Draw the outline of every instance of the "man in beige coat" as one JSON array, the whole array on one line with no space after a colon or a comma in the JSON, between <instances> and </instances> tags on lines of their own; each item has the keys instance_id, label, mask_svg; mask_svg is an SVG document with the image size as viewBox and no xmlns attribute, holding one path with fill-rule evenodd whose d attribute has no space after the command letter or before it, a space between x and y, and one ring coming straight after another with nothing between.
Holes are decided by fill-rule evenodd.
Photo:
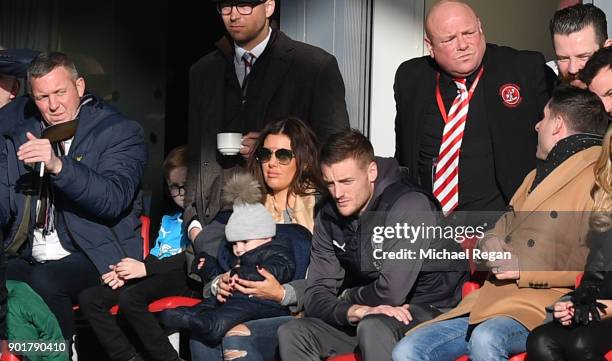
<instances>
[{"instance_id":1,"label":"man in beige coat","mask_svg":"<svg viewBox=\"0 0 612 361\"><path fill-rule=\"evenodd\" d=\"M588 226L588 214L592 207L590 191L594 183L593 167L600 152L601 136L607 128L607 113L598 97L589 91L563 86L555 91L545 109L543 119L534 127L538 133L537 157L539 161L536 169L529 173L513 197L510 209L480 242L481 248L488 251L511 251L510 259L485 263L491 272L481 289L470 294L456 308L411 332L394 349L393 360L452 360L467 353L472 361L486 361L505 360L511 355L525 351L528 332L545 320L545 307L551 304L572 287L586 260L587 249L584 243Z\"/></svg>"}]
</instances>

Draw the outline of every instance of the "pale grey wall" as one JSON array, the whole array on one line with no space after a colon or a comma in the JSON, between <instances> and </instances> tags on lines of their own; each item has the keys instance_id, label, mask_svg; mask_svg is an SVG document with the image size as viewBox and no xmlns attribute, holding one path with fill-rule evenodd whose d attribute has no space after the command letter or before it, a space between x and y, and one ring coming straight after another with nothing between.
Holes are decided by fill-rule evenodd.
<instances>
[{"instance_id":1,"label":"pale grey wall","mask_svg":"<svg viewBox=\"0 0 612 361\"><path fill-rule=\"evenodd\" d=\"M524 50L533 50L541 52L548 59L554 59L554 54L548 28L549 21L558 7L558 0L465 0L477 13L481 20L487 41ZM436 0L426 0L426 12L438 1ZM608 0L604 2L612 2Z\"/></svg>"},{"instance_id":2,"label":"pale grey wall","mask_svg":"<svg viewBox=\"0 0 612 361\"><path fill-rule=\"evenodd\" d=\"M608 24L608 36L612 38L612 1L610 0L592 0L592 2L594 5L602 9L606 14L606 16ZM587 2L591 2L591 1L584 1Z\"/></svg>"},{"instance_id":3,"label":"pale grey wall","mask_svg":"<svg viewBox=\"0 0 612 361\"><path fill-rule=\"evenodd\" d=\"M378 156L393 156L395 152L395 136L394 121L396 112L393 88L395 72L403 61L423 55L423 22L424 0L374 0L372 68L371 127L370 139Z\"/></svg>"}]
</instances>

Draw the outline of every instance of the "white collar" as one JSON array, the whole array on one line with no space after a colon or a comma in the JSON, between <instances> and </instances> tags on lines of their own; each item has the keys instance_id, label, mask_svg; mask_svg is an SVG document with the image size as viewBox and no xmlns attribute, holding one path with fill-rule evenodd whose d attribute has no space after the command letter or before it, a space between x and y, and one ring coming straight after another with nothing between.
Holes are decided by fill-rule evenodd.
<instances>
[{"instance_id":1,"label":"white collar","mask_svg":"<svg viewBox=\"0 0 612 361\"><path fill-rule=\"evenodd\" d=\"M268 29L268 33L267 37L250 51L249 52L255 56L255 61L262 55L270 39L272 32L271 26ZM234 42L235 53L235 57L237 62L242 62L242 56L248 51L243 48L239 46Z\"/></svg>"}]
</instances>

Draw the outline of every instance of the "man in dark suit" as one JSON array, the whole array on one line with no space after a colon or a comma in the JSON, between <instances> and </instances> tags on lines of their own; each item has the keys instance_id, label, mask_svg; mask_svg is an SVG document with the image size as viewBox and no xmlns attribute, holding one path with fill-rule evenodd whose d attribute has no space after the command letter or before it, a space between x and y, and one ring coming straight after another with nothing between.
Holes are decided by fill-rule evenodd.
<instances>
[{"instance_id":1,"label":"man in dark suit","mask_svg":"<svg viewBox=\"0 0 612 361\"><path fill-rule=\"evenodd\" d=\"M596 50L612 45L612 39L608 39L606 15L602 10L592 4L580 4L569 7L562 8L556 12L550 22L550 31L556 58L555 65L560 81L577 87L586 88L585 84L579 79L578 74Z\"/></svg>"},{"instance_id":2,"label":"man in dark suit","mask_svg":"<svg viewBox=\"0 0 612 361\"><path fill-rule=\"evenodd\" d=\"M454 1L442 1L432 8L426 19L426 42L430 55L404 62L397 71L394 85L397 110L396 123L396 157L401 165L409 168L411 180L434 193L447 214L456 211L496 211L503 210L527 173L535 167L534 150L538 141L534 128L549 97L555 76L546 68L543 56L535 52L521 51L486 43L480 21L475 13L468 5ZM462 82L462 91L455 85Z\"/></svg>"},{"instance_id":3,"label":"man in dark suit","mask_svg":"<svg viewBox=\"0 0 612 361\"><path fill-rule=\"evenodd\" d=\"M275 0L239 0L217 1L217 7L229 35L217 43L218 49L208 54L193 65L190 75L190 120L189 131L190 167L186 191L185 218L189 223L189 237L193 240L203 227L213 221L222 207L220 194L224 181L224 174L243 165L244 159L250 154L258 132L270 121L289 116L299 117L312 127L321 142L329 135L348 128L349 124L345 100L344 84L335 58L319 48L292 40L279 31L271 29L269 20L275 9ZM223 132L239 132L243 134L241 157L222 156L216 149L216 134Z\"/></svg>"}]
</instances>

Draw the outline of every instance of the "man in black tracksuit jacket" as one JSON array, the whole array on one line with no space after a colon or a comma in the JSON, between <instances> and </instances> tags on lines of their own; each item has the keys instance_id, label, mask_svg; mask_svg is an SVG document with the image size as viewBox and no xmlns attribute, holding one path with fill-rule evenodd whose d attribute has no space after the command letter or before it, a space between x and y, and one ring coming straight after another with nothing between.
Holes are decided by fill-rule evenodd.
<instances>
[{"instance_id":1,"label":"man in black tracksuit jacket","mask_svg":"<svg viewBox=\"0 0 612 361\"><path fill-rule=\"evenodd\" d=\"M333 135L324 146L321 155L322 172L332 197L323 204L316 218L305 295L306 318L291 321L279 329L280 354L283 360L315 360L360 349L363 361L390 360L394 344L414 325L434 317L457 304L461 296L461 287L466 277L463 263L442 266L445 271L436 272L431 261L419 256L419 250L428 248L458 250L456 242L420 237L410 239L403 234L395 235L396 225L420 227L436 224L436 206L434 198L419 189L401 181L398 163L393 159L375 158L372 147L368 140L356 130ZM381 259L384 253L412 250L416 256L412 259L395 260ZM381 227L393 227L393 235L381 233Z\"/></svg>"}]
</instances>

